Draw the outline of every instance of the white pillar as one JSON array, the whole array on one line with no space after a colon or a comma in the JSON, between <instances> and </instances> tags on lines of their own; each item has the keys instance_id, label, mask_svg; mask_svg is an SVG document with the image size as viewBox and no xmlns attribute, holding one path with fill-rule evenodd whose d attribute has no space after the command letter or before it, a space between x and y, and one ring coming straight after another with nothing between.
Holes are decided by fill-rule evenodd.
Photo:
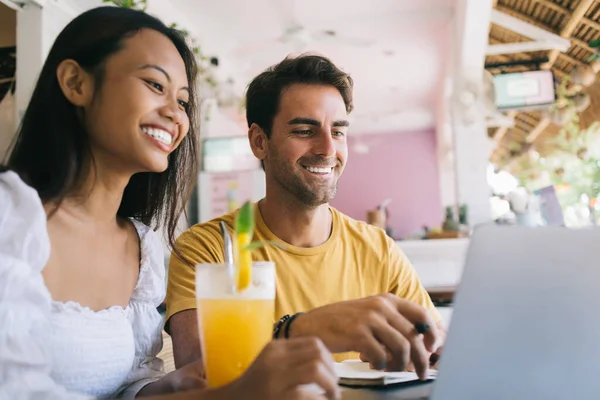
<instances>
[{"instance_id":1,"label":"white pillar","mask_svg":"<svg viewBox=\"0 0 600 400\"><path fill-rule=\"evenodd\" d=\"M17 124L19 123L24 112L32 92L44 59L46 52L44 48L43 29L43 9L34 5L29 5L17 12L17 53L16 76L17 84L15 94L16 104L15 111Z\"/></svg>"},{"instance_id":2,"label":"white pillar","mask_svg":"<svg viewBox=\"0 0 600 400\"><path fill-rule=\"evenodd\" d=\"M483 75L492 7L492 0L458 0L455 22L455 44L453 71L453 92L450 109L451 124L453 133L457 204L468 204L470 226L491 221L490 194L486 174L491 147L491 142L488 138L482 97Z\"/></svg>"},{"instance_id":3,"label":"white pillar","mask_svg":"<svg viewBox=\"0 0 600 400\"><path fill-rule=\"evenodd\" d=\"M82 9L73 9L67 1L58 0L51 2L44 2L42 7L34 2L30 2L17 12L17 69L16 73L17 85L15 94L16 100L15 112L18 125L29 101L45 59L58 34Z\"/></svg>"},{"instance_id":4,"label":"white pillar","mask_svg":"<svg viewBox=\"0 0 600 400\"><path fill-rule=\"evenodd\" d=\"M443 85L442 90L439 91L437 101L436 135L437 149L438 170L439 178L441 203L442 207L453 206L457 205L456 180L456 175L454 147L452 128L452 120L450 115L451 107L451 98L452 88L451 71L449 67L445 75L447 77Z\"/></svg>"}]
</instances>

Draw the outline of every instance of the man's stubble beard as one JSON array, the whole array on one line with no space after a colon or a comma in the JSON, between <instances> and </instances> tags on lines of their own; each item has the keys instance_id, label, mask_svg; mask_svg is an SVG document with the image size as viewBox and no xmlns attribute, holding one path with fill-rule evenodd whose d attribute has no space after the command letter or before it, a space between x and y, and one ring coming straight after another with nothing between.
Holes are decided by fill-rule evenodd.
<instances>
[{"instance_id":1,"label":"man's stubble beard","mask_svg":"<svg viewBox=\"0 0 600 400\"><path fill-rule=\"evenodd\" d=\"M334 181L332 185L322 186L315 190L301 179L298 175L291 171L285 169L284 165L276 153L272 153L270 159L270 165L274 180L286 191L307 208L312 209L324 204L329 203L334 199L337 193L338 181L339 177L334 177Z\"/></svg>"}]
</instances>

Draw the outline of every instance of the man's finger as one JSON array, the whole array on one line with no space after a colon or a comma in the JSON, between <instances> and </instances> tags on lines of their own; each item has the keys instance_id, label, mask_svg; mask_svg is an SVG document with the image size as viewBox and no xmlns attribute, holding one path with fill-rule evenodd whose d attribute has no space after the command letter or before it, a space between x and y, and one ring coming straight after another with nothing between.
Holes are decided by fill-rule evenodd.
<instances>
[{"instance_id":1,"label":"man's finger","mask_svg":"<svg viewBox=\"0 0 600 400\"><path fill-rule=\"evenodd\" d=\"M410 357L414 365L415 371L420 379L424 380L428 378L429 360L429 353L427 351L421 338L417 338L417 339L411 342L411 355Z\"/></svg>"},{"instance_id":2,"label":"man's finger","mask_svg":"<svg viewBox=\"0 0 600 400\"><path fill-rule=\"evenodd\" d=\"M423 308L409 301L390 294L385 294L384 296L397 313L401 314L405 318L391 318L390 323L406 337L410 338L416 334L418 335L416 324L420 324L421 328L426 324L427 330L423 335L423 341L426 349L430 352L435 352L440 337L436 323L433 320L428 312Z\"/></svg>"},{"instance_id":3,"label":"man's finger","mask_svg":"<svg viewBox=\"0 0 600 400\"><path fill-rule=\"evenodd\" d=\"M408 365L411 353L411 344L403 335L391 326L386 324L374 328L374 333L380 343L385 346L390 356L388 361L390 361L387 367L388 370L403 371Z\"/></svg>"},{"instance_id":4,"label":"man's finger","mask_svg":"<svg viewBox=\"0 0 600 400\"><path fill-rule=\"evenodd\" d=\"M358 351L365 356L364 357L374 368L382 370L387 367L387 354L385 350L379 342L371 335L373 334L369 334L364 336L364 337L358 345Z\"/></svg>"}]
</instances>

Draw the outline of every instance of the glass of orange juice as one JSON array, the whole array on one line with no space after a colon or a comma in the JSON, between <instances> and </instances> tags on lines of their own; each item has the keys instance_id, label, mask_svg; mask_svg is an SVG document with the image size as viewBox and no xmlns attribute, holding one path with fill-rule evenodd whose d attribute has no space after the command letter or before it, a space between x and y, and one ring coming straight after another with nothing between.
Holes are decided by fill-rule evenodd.
<instances>
[{"instance_id":1,"label":"glass of orange juice","mask_svg":"<svg viewBox=\"0 0 600 400\"><path fill-rule=\"evenodd\" d=\"M209 387L217 387L222 386L236 379L247 369L267 343L272 339L275 292L275 265L271 262L253 262L252 267L252 281L249 287L240 292L236 290L227 264L197 264L196 269L196 291L198 320L203 358Z\"/></svg>"}]
</instances>

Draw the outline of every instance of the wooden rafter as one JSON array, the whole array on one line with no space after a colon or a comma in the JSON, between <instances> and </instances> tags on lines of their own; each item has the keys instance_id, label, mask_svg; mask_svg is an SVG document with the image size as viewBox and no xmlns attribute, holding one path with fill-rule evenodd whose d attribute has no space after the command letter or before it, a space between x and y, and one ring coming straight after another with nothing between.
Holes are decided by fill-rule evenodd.
<instances>
[{"instance_id":1,"label":"wooden rafter","mask_svg":"<svg viewBox=\"0 0 600 400\"><path fill-rule=\"evenodd\" d=\"M582 20L583 23L599 31L600 31L600 23L597 22L589 18L585 17L583 17Z\"/></svg>"},{"instance_id":2,"label":"wooden rafter","mask_svg":"<svg viewBox=\"0 0 600 400\"><path fill-rule=\"evenodd\" d=\"M506 7L502 6L496 6L497 10L524 20L537 26L545 29L551 31L549 27L544 26L537 21L516 11ZM498 128L497 128L493 136L493 140L498 144L500 143L511 127L503 126ZM514 119L519 112L514 111L510 111L506 116ZM526 54L521 54L522 59L527 59L531 60L533 58ZM495 42L495 41L500 42L499 40L490 37L490 41ZM503 56L507 58L509 57Z\"/></svg>"},{"instance_id":3,"label":"wooden rafter","mask_svg":"<svg viewBox=\"0 0 600 400\"><path fill-rule=\"evenodd\" d=\"M550 122L549 118L545 117L529 132L529 133L526 138L526 142L531 143L533 143L538 136L549 126Z\"/></svg>"},{"instance_id":4,"label":"wooden rafter","mask_svg":"<svg viewBox=\"0 0 600 400\"><path fill-rule=\"evenodd\" d=\"M495 8L498 10L513 16L521 19L527 22L549 31L553 31L550 27L546 26L542 23L527 15L521 13L513 9L503 6L499 5ZM575 37L569 37L569 40L574 44L590 52L594 52L596 50L589 46L587 42ZM564 15L571 18L572 14L570 11L566 10ZM532 0L545 5L546 1L544 0ZM586 19L589 20L589 19L583 16L582 20Z\"/></svg>"},{"instance_id":5,"label":"wooden rafter","mask_svg":"<svg viewBox=\"0 0 600 400\"><path fill-rule=\"evenodd\" d=\"M577 7L570 16L570 17L567 23L560 32L560 36L566 38L570 38L580 22L582 21L586 13L591 7L594 4L595 0L582 0ZM552 50L548 56L549 60L549 68L553 65L559 52L556 50Z\"/></svg>"},{"instance_id":6,"label":"wooden rafter","mask_svg":"<svg viewBox=\"0 0 600 400\"><path fill-rule=\"evenodd\" d=\"M528 54L524 53L519 53L518 56L520 58L512 58L506 55L494 55L490 57L497 58L506 62L523 60L524 61L529 61L535 58ZM568 73L555 66L553 71L558 78L562 78ZM490 36L488 41L493 44L499 44L504 42L500 40ZM577 60L573 60L577 63L580 62Z\"/></svg>"},{"instance_id":7,"label":"wooden rafter","mask_svg":"<svg viewBox=\"0 0 600 400\"><path fill-rule=\"evenodd\" d=\"M559 53L559 55L558 56L577 66L577 65L581 65L584 64L583 62L577 59L576 59L565 53Z\"/></svg>"},{"instance_id":8,"label":"wooden rafter","mask_svg":"<svg viewBox=\"0 0 600 400\"><path fill-rule=\"evenodd\" d=\"M573 14L569 9L553 2L548 0L531 0L534 2L542 5L554 11L558 12L562 14L567 18L571 18ZM585 12L584 15L580 21L594 28L600 32L600 23L597 22L585 16Z\"/></svg>"},{"instance_id":9,"label":"wooden rafter","mask_svg":"<svg viewBox=\"0 0 600 400\"><path fill-rule=\"evenodd\" d=\"M566 51L570 48L571 44L569 40L559 36L547 28L538 26L527 22L517 17L495 9L492 12L492 16L491 20L494 25L503 28L516 36L523 38L525 40L489 46L486 53L490 55L539 51L558 49L562 51Z\"/></svg>"},{"instance_id":10,"label":"wooden rafter","mask_svg":"<svg viewBox=\"0 0 600 400\"><path fill-rule=\"evenodd\" d=\"M588 51L593 52L596 50L592 48L586 42L580 39L573 37L570 38L570 39L572 43L583 48Z\"/></svg>"},{"instance_id":11,"label":"wooden rafter","mask_svg":"<svg viewBox=\"0 0 600 400\"><path fill-rule=\"evenodd\" d=\"M528 126L532 128L536 126L539 121L538 119L535 119L523 113L518 114L515 118L523 124Z\"/></svg>"},{"instance_id":12,"label":"wooden rafter","mask_svg":"<svg viewBox=\"0 0 600 400\"><path fill-rule=\"evenodd\" d=\"M561 6L561 5L552 2L547 0L532 0L532 2L540 4L554 11L562 13L567 15L570 14L570 10Z\"/></svg>"},{"instance_id":13,"label":"wooden rafter","mask_svg":"<svg viewBox=\"0 0 600 400\"><path fill-rule=\"evenodd\" d=\"M569 20L560 32L560 36L566 38L570 38L580 22L581 22L587 12L592 6L596 0L582 0L570 16ZM536 127L530 132L526 139L527 143L533 143L537 138L550 123L549 117L543 117ZM552 50L548 56L549 62L543 66L546 69L551 69L557 58L558 54L558 50Z\"/></svg>"},{"instance_id":14,"label":"wooden rafter","mask_svg":"<svg viewBox=\"0 0 600 400\"><path fill-rule=\"evenodd\" d=\"M554 33L552 28L533 18L520 12L508 7L498 5L496 8L497 10L502 12L513 16L523 20L524 21L542 28Z\"/></svg>"},{"instance_id":15,"label":"wooden rafter","mask_svg":"<svg viewBox=\"0 0 600 400\"><path fill-rule=\"evenodd\" d=\"M502 139L505 135L509 129L509 127L507 126L503 126L498 128L497 128L493 136L493 140L497 143L500 143ZM516 111L511 111L507 113L507 117L513 119L516 117L517 113Z\"/></svg>"}]
</instances>

